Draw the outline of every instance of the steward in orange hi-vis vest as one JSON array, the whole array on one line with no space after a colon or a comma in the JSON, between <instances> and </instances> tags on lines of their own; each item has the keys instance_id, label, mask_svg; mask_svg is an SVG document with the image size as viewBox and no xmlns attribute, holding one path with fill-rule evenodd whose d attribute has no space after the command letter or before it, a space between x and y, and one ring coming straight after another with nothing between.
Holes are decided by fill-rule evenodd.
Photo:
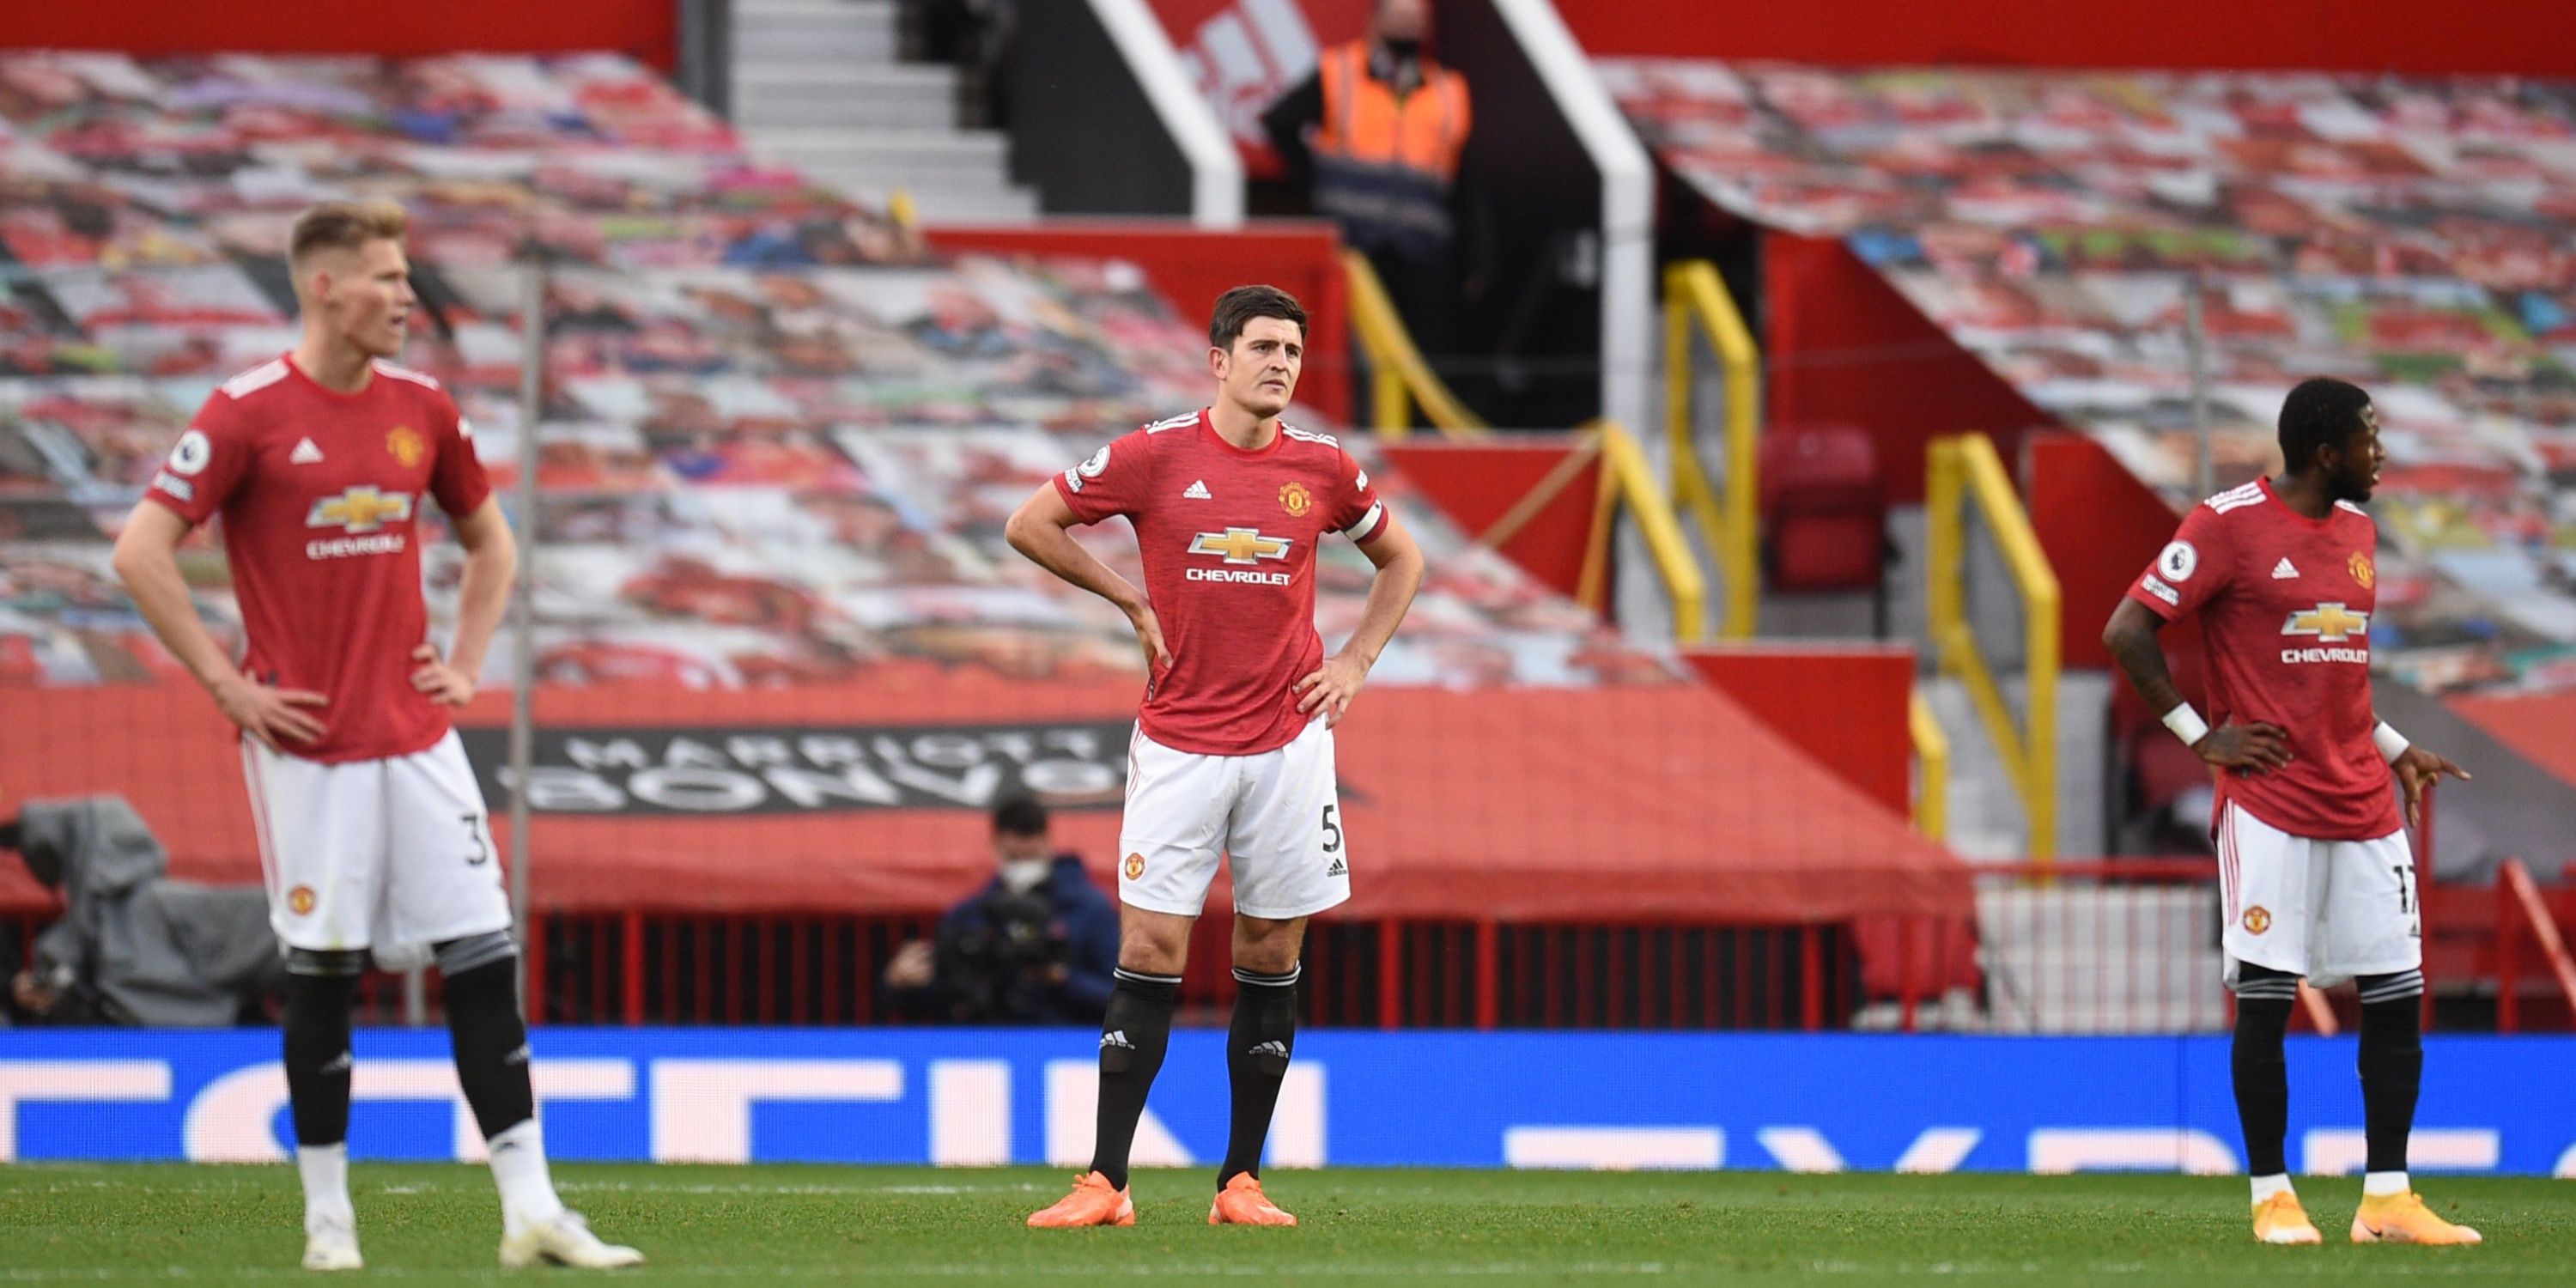
<instances>
[{"instance_id":1,"label":"steward in orange hi-vis vest","mask_svg":"<svg viewBox=\"0 0 2576 1288\"><path fill-rule=\"evenodd\" d=\"M1324 110L1311 140L1313 166L1312 203L1317 212L1338 220L1347 242L1362 250L1435 251L1451 239L1450 193L1471 124L1469 94L1463 77L1426 59L1401 59L1373 50L1369 41L1355 41L1323 51L1318 70Z\"/></svg>"}]
</instances>

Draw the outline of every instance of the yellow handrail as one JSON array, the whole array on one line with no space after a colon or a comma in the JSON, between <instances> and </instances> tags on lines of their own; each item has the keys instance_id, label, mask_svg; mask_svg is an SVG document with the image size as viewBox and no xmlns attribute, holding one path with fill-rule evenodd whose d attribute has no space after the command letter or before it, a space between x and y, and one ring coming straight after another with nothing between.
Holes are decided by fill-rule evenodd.
<instances>
[{"instance_id":1,"label":"yellow handrail","mask_svg":"<svg viewBox=\"0 0 2576 1288\"><path fill-rule=\"evenodd\" d=\"M1928 702L1919 691L1910 696L1908 717L1910 734L1921 772L1914 808L1914 821L1919 833L1935 842L1946 839L1949 744Z\"/></svg>"},{"instance_id":2,"label":"yellow handrail","mask_svg":"<svg viewBox=\"0 0 2576 1288\"><path fill-rule=\"evenodd\" d=\"M1677 643L1699 643L1704 635L1705 578L1693 556L1679 522L1640 444L1615 422L1598 421L1580 431L1597 436L1602 462L1599 498L1577 590L1578 601L1599 612L1606 597L1608 557L1615 510L1622 501L1632 513L1671 598Z\"/></svg>"},{"instance_id":3,"label":"yellow handrail","mask_svg":"<svg viewBox=\"0 0 2576 1288\"><path fill-rule=\"evenodd\" d=\"M2055 840L2056 716L2061 601L2059 585L1990 439L1967 434L1935 439L1927 450L1927 624L1943 670L1961 679L1992 738L2025 807L2029 857L2043 862L2053 857ZM1981 652L1964 610L1965 504L1974 499L2023 598L2027 692L2023 722L2019 728Z\"/></svg>"},{"instance_id":4,"label":"yellow handrail","mask_svg":"<svg viewBox=\"0 0 2576 1288\"><path fill-rule=\"evenodd\" d=\"M1462 403L1425 361L1372 266L1360 252L1344 249L1349 318L1370 366L1370 405L1375 428L1388 438L1410 435L1412 406L1418 402L1430 423L1449 437L1468 438L1489 426Z\"/></svg>"},{"instance_id":5,"label":"yellow handrail","mask_svg":"<svg viewBox=\"0 0 2576 1288\"><path fill-rule=\"evenodd\" d=\"M1757 522L1759 359L1751 334L1715 266L1705 260L1671 264L1665 274L1666 417L1674 496L1697 522L1727 581L1723 637L1742 640L1755 634L1759 586ZM1698 456L1691 427L1693 321L1705 332L1723 370L1725 392L1726 496L1721 507Z\"/></svg>"}]
</instances>

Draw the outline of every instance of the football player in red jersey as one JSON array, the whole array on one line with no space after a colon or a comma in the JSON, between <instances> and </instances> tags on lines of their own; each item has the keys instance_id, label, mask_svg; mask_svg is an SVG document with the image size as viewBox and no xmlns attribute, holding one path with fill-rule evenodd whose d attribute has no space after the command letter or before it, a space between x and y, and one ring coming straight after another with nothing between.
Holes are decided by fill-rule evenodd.
<instances>
[{"instance_id":1,"label":"football player in red jersey","mask_svg":"<svg viewBox=\"0 0 2576 1288\"><path fill-rule=\"evenodd\" d=\"M1216 303L1207 358L1218 388L1214 405L1131 431L1039 489L1006 525L1012 546L1056 575L1115 604L1132 623L1150 673L1132 750L1121 831L1121 952L1100 1046L1100 1082L1094 1162L1067 1198L1028 1219L1036 1227L1133 1224L1127 1188L1130 1147L1153 1079L1164 1057L1189 937L1222 855L1230 867L1236 907L1231 951L1239 992L1227 1043L1232 1105L1229 1144L1209 1222L1293 1226L1295 1218L1266 1200L1258 1178L1262 1149L1293 1047L1299 954L1308 917L1349 898L1350 862L1335 794L1332 734L1405 614L1424 574L1421 552L1335 439L1282 423L1303 363L1306 314L1291 296L1268 286L1231 289ZM1340 651L1327 656L1314 625L1317 543L1336 531L1354 542L1377 569L1361 620ZM1142 592L1089 554L1067 530L1115 516L1133 522L1147 585Z\"/></svg>"},{"instance_id":2,"label":"football player in red jersey","mask_svg":"<svg viewBox=\"0 0 2576 1288\"><path fill-rule=\"evenodd\" d=\"M296 349L231 378L209 396L120 532L114 564L160 638L239 728L276 931L286 948L291 980L285 1017L285 1063L306 1201L307 1269L361 1267L347 1180L351 1007L365 960L439 963L460 1083L484 1135L505 1210L501 1262L617 1266L642 1260L632 1249L603 1244L556 1197L535 1118L525 1031L516 996L517 953L484 803L449 717L469 702L514 572L514 541L454 404L433 378L396 365L412 304L402 211L390 203L325 202L297 218L288 257L303 320ZM199 620L173 553L188 529L218 515L248 640L241 663L227 658ZM444 656L428 639L418 546L420 502L426 497L447 512L467 553L456 639Z\"/></svg>"},{"instance_id":3,"label":"football player in red jersey","mask_svg":"<svg viewBox=\"0 0 2576 1288\"><path fill-rule=\"evenodd\" d=\"M2478 1243L2479 1233L2436 1216L2409 1188L2405 1156L2421 1078L2421 941L2413 862L2392 787L2392 770L2413 820L2423 788L2440 775L2469 775L2375 719L2369 687L2370 620L2376 606L2375 525L2358 504L2369 499L2385 456L2369 395L2347 382L2313 378L2290 391L2278 421L2284 469L2199 504L2114 611L2102 637L2143 700L2219 774L2214 836L2219 846L2228 984L2238 999L2231 1067L2252 1181L2254 1235L2266 1243L2319 1242L2286 1176L2287 1085L2283 1040L2299 981L2357 981L2363 1013L2359 1063L2365 1107L2367 1163L2363 1201L2349 1232L2356 1242ZM2197 613L2205 626L2214 728L2185 702L2171 681L2156 633L2168 622Z\"/></svg>"}]
</instances>

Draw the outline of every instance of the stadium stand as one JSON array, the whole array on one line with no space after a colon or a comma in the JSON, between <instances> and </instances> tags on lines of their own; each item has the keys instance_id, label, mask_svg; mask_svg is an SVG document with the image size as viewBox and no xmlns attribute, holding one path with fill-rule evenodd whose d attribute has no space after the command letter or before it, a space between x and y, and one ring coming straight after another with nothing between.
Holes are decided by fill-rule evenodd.
<instances>
[{"instance_id":1,"label":"stadium stand","mask_svg":"<svg viewBox=\"0 0 2576 1288\"><path fill-rule=\"evenodd\" d=\"M1667 165L1708 201L1773 229L1841 241L2025 399L2038 415L1998 432L2057 422L2081 427L2172 502L2196 489L2185 295L2197 291L2205 333L2217 487L2249 480L2272 455L2269 421L2282 390L2306 373L2347 376L2375 389L2393 458L2378 497L2386 587L2373 638L2391 676L2435 691L2554 690L2576 682L2576 404L2566 397L2576 265L2554 223L2576 213L2576 103L2551 82L2244 73L2099 75L1930 69L1851 72L1782 65L1612 59L1602 71Z\"/></svg>"},{"instance_id":2,"label":"stadium stand","mask_svg":"<svg viewBox=\"0 0 2576 1288\"><path fill-rule=\"evenodd\" d=\"M107 571L105 537L211 384L290 341L277 241L290 211L326 192L363 191L406 201L424 310L419 360L454 388L499 487L517 485L520 259L548 260L538 514L519 518L535 549L540 812L530 845L537 916L912 915L937 909L980 874L972 809L1012 776L1071 804L1110 805L1138 668L1124 622L1010 557L999 522L1034 486L1116 430L1200 401L1196 332L1119 261L928 256L907 230L791 170L752 162L727 128L624 58L133 59L118 55L0 56L11 376L0 381L6 492L4 667L13 717L0 737L0 777L14 793L127 789L170 840L178 873L241 880L257 869L227 728L183 687ZM1828 928L1866 916L1962 920L1971 893L1954 859L1730 702L1447 525L1429 505L1408 504L1435 570L1345 749L1352 825L1380 857L1354 917L1425 922ZM1330 638L1356 618L1366 565L1342 549L1324 570L1318 620ZM467 721L494 800L506 704L496 693ZM1071 812L1062 831L1104 869L1114 858L1114 810ZM232 629L221 561L205 546L190 564L208 617ZM1413 497L1401 474L1355 440L1389 497ZM1842 1023L1849 999L1809 992L1807 1019ZM434 589L456 578L456 551L440 542L427 574ZM504 637L484 679L506 684L515 661ZM1099 543L1119 567L1135 558L1122 532Z\"/></svg>"}]
</instances>

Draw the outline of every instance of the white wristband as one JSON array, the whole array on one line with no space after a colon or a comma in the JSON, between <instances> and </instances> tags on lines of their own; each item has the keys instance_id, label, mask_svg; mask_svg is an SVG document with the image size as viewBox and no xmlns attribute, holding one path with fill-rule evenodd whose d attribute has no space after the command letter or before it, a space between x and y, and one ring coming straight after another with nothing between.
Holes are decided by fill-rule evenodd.
<instances>
[{"instance_id":1,"label":"white wristband","mask_svg":"<svg viewBox=\"0 0 2576 1288\"><path fill-rule=\"evenodd\" d=\"M2409 741L2384 721L2379 721L2373 731L2372 737L2374 744L2384 761L2393 765L2404 753L2410 745Z\"/></svg>"},{"instance_id":2,"label":"white wristband","mask_svg":"<svg viewBox=\"0 0 2576 1288\"><path fill-rule=\"evenodd\" d=\"M2178 705L2162 716L2162 723L2186 745L2195 747L2211 730L2204 720L2188 702Z\"/></svg>"}]
</instances>

